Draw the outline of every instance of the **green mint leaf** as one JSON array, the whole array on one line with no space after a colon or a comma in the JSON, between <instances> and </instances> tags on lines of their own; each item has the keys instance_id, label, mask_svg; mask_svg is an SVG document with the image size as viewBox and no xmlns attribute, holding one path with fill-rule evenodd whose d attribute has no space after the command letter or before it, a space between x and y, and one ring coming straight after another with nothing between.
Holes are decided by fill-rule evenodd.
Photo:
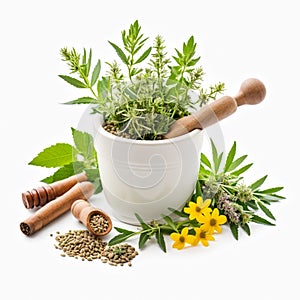
<instances>
[{"instance_id":1,"label":"green mint leaf","mask_svg":"<svg viewBox=\"0 0 300 300\"><path fill-rule=\"evenodd\" d=\"M238 240L239 236L238 227L238 225L234 223L230 223L229 226L230 224L230 229L235 239Z\"/></svg>"},{"instance_id":2,"label":"green mint leaf","mask_svg":"<svg viewBox=\"0 0 300 300\"><path fill-rule=\"evenodd\" d=\"M224 172L227 172L233 161L236 153L236 143L235 141L229 152L226 159L224 170Z\"/></svg>"},{"instance_id":3,"label":"green mint leaf","mask_svg":"<svg viewBox=\"0 0 300 300\"><path fill-rule=\"evenodd\" d=\"M77 161L79 162L73 162L58 169L53 175L53 182L68 178L69 177L75 174L81 173L84 169L84 164L85 163Z\"/></svg>"},{"instance_id":4,"label":"green mint leaf","mask_svg":"<svg viewBox=\"0 0 300 300\"><path fill-rule=\"evenodd\" d=\"M82 82L75 78L69 76L63 75L59 75L60 79L61 78L70 84L78 88L87 88L86 84L83 82Z\"/></svg>"},{"instance_id":5,"label":"green mint leaf","mask_svg":"<svg viewBox=\"0 0 300 300\"><path fill-rule=\"evenodd\" d=\"M257 190L265 181L267 177L267 175L264 176L249 186L253 191Z\"/></svg>"},{"instance_id":6,"label":"green mint leaf","mask_svg":"<svg viewBox=\"0 0 300 300\"><path fill-rule=\"evenodd\" d=\"M129 64L128 60L125 54L122 50L121 48L120 48L115 44L109 41L110 45L114 48L117 54L124 64L125 63L127 65Z\"/></svg>"},{"instance_id":7,"label":"green mint leaf","mask_svg":"<svg viewBox=\"0 0 300 300\"><path fill-rule=\"evenodd\" d=\"M93 86L97 81L99 77L101 68L101 63L99 59L93 71L91 81L91 86Z\"/></svg>"},{"instance_id":8,"label":"green mint leaf","mask_svg":"<svg viewBox=\"0 0 300 300\"><path fill-rule=\"evenodd\" d=\"M41 182L43 182L49 184L53 183L54 182L53 179L53 175L49 176L41 180Z\"/></svg>"},{"instance_id":9,"label":"green mint leaf","mask_svg":"<svg viewBox=\"0 0 300 300\"><path fill-rule=\"evenodd\" d=\"M81 98L63 103L64 104L68 105L79 104L97 104L100 102L96 99L91 97L81 97Z\"/></svg>"},{"instance_id":10,"label":"green mint leaf","mask_svg":"<svg viewBox=\"0 0 300 300\"><path fill-rule=\"evenodd\" d=\"M60 167L70 163L74 161L73 160L74 154L78 154L76 150L72 145L64 143L58 143L56 144L51 146L47 148L46 148L41 152L30 162L29 161L29 165L33 165L38 166L50 168L55 167Z\"/></svg>"},{"instance_id":11,"label":"green mint leaf","mask_svg":"<svg viewBox=\"0 0 300 300\"><path fill-rule=\"evenodd\" d=\"M147 49L139 58L135 63L136 64L140 63L146 59L149 55L151 53L152 47L151 47Z\"/></svg>"},{"instance_id":12,"label":"green mint leaf","mask_svg":"<svg viewBox=\"0 0 300 300\"><path fill-rule=\"evenodd\" d=\"M81 154L85 159L89 160L93 158L96 152L94 146L93 138L89 133L80 131L73 128L71 128L74 142L79 154Z\"/></svg>"}]
</instances>

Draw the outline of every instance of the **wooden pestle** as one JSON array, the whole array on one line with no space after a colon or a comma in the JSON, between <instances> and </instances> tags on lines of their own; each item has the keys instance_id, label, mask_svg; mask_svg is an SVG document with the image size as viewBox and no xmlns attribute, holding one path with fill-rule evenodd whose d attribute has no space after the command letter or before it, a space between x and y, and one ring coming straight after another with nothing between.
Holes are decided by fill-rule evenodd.
<instances>
[{"instance_id":1,"label":"wooden pestle","mask_svg":"<svg viewBox=\"0 0 300 300\"><path fill-rule=\"evenodd\" d=\"M85 181L76 184L69 190L63 195L48 203L37 211L30 217L20 224L20 228L23 233L28 236L41 229L48 224L69 210L74 202L78 199L84 199L86 200L92 196L94 192L94 186L91 182Z\"/></svg>"},{"instance_id":2,"label":"wooden pestle","mask_svg":"<svg viewBox=\"0 0 300 300\"><path fill-rule=\"evenodd\" d=\"M112 227L112 222L110 218L106 213L101 210L97 208L92 206L89 202L84 200L78 199L73 203L71 207L71 211L74 217L84 224L89 231L93 234L98 236L102 236L106 235L111 231ZM95 215L99 215L106 219L108 226L106 230L102 232L96 231L93 228L90 223L91 217Z\"/></svg>"},{"instance_id":3,"label":"wooden pestle","mask_svg":"<svg viewBox=\"0 0 300 300\"><path fill-rule=\"evenodd\" d=\"M86 175L83 171L82 173L74 175L68 178L43 186L38 187L29 191L22 193L22 197L23 203L26 208L31 208L43 206L47 203L62 195L77 183L82 182L88 180Z\"/></svg>"},{"instance_id":4,"label":"wooden pestle","mask_svg":"<svg viewBox=\"0 0 300 300\"><path fill-rule=\"evenodd\" d=\"M260 80L253 78L249 78L243 82L238 93L235 97L224 96L217 100L205 106L198 111L188 116L186 116L174 122L170 128L169 132L164 136L165 139L170 138L176 137L187 133L195 129L199 129L201 130L227 117L236 111L237 107L246 104L254 105L260 103L265 97L266 93L266 89L264 85Z\"/></svg>"}]
</instances>

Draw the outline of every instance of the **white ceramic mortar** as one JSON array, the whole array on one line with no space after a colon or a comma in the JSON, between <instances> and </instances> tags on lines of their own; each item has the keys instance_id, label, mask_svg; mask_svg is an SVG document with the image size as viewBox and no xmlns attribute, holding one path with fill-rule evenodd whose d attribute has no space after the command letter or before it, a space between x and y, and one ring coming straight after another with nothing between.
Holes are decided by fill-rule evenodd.
<instances>
[{"instance_id":1,"label":"white ceramic mortar","mask_svg":"<svg viewBox=\"0 0 300 300\"><path fill-rule=\"evenodd\" d=\"M182 136L166 140L148 141L134 140L118 137L108 132L100 125L95 136L95 147L97 151L100 173L104 194L116 217L121 221L132 224L137 224L135 213L139 214L146 222L154 220L158 220L162 218L162 214L168 215L172 212L168 208L181 209L189 199L193 193L198 175L200 160L200 155L203 138L203 133L199 130L195 130ZM99 123L102 124L102 118Z\"/></svg>"}]
</instances>

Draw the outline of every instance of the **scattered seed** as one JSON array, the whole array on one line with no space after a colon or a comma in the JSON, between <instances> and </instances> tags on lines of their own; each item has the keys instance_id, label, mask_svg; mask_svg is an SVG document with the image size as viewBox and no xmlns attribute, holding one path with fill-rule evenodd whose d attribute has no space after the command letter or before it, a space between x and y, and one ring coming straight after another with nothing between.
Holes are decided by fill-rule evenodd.
<instances>
[{"instance_id":1,"label":"scattered seed","mask_svg":"<svg viewBox=\"0 0 300 300\"><path fill-rule=\"evenodd\" d=\"M106 242L102 241L100 237L94 235L87 230L71 230L64 234L60 234L59 231L55 239L58 243L53 245L57 249L64 252L60 255L63 257L67 256L72 257L76 259L81 258L82 261L91 261L96 259L100 259L104 263L108 263L113 266L123 266L126 262L128 266L132 266L131 260L139 254L134 247L128 244L120 244L112 246L108 246Z\"/></svg>"}]
</instances>

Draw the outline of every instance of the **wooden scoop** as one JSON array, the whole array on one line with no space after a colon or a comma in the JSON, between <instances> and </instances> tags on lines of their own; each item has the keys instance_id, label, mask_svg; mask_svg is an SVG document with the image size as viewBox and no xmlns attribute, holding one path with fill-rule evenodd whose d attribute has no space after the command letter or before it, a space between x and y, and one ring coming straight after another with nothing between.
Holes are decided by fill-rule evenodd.
<instances>
[{"instance_id":1,"label":"wooden scoop","mask_svg":"<svg viewBox=\"0 0 300 300\"><path fill-rule=\"evenodd\" d=\"M238 106L246 104L252 105L260 103L265 97L266 93L266 89L264 85L259 79L249 78L243 82L238 93L235 97L224 96L217 100L205 106L198 111L188 116L186 116L174 122L169 131L164 137L166 139L176 137L187 133L195 129L199 129L201 130L227 117L235 112Z\"/></svg>"}]
</instances>

